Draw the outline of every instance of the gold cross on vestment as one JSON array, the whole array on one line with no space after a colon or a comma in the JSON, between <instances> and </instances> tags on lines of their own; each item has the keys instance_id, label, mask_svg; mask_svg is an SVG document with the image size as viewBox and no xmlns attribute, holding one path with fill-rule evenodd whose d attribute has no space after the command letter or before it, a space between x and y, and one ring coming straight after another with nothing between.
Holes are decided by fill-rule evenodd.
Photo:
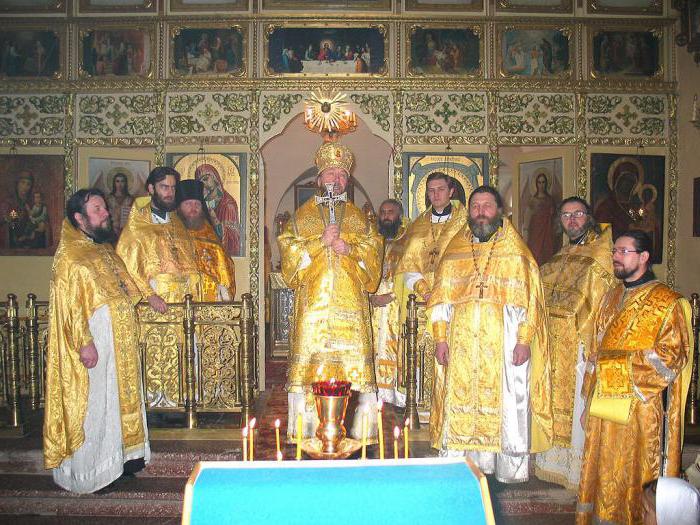
<instances>
[{"instance_id":1,"label":"gold cross on vestment","mask_svg":"<svg viewBox=\"0 0 700 525\"><path fill-rule=\"evenodd\" d=\"M484 290L485 288L489 288L488 287L487 283L486 285L483 281L481 282L474 287L479 288L479 298L483 298Z\"/></svg>"},{"instance_id":2,"label":"gold cross on vestment","mask_svg":"<svg viewBox=\"0 0 700 525\"><path fill-rule=\"evenodd\" d=\"M434 266L436 257L439 255L439 251L437 247L433 247L431 251L427 254L430 256L430 266L432 267Z\"/></svg>"}]
</instances>

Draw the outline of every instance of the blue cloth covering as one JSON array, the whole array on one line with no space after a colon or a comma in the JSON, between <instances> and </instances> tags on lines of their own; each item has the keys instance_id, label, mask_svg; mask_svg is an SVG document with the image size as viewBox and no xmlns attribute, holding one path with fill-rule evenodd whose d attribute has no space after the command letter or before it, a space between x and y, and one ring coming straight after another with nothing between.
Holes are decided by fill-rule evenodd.
<instances>
[{"instance_id":1,"label":"blue cloth covering","mask_svg":"<svg viewBox=\"0 0 700 525\"><path fill-rule=\"evenodd\" d=\"M339 466L319 467L317 462L296 463L289 467L269 461L263 468L251 468L246 463L217 464L213 468L204 463L193 487L191 525L214 524L219 525L235 523L250 525L278 523L288 525L395 524L408 525L412 523L461 524L485 524L484 509L478 479L464 462L442 462L415 464L409 461L372 462L372 466L358 462L336 462Z\"/></svg>"}]
</instances>

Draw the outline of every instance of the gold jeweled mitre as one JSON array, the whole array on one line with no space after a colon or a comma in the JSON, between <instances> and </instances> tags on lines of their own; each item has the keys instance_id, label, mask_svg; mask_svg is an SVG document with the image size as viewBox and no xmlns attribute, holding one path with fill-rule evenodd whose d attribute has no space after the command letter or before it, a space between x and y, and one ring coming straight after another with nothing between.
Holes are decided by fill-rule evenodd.
<instances>
[{"instance_id":1,"label":"gold jeweled mitre","mask_svg":"<svg viewBox=\"0 0 700 525\"><path fill-rule=\"evenodd\" d=\"M354 161L354 156L348 147L334 142L326 142L318 150L315 157L315 163L319 174L326 169L335 167L344 169L349 174Z\"/></svg>"}]
</instances>

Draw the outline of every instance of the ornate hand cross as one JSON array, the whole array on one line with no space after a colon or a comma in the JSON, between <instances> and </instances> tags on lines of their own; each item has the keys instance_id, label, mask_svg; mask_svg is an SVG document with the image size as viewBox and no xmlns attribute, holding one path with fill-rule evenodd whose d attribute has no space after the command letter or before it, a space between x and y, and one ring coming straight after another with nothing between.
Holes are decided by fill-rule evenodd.
<instances>
[{"instance_id":1,"label":"ornate hand cross","mask_svg":"<svg viewBox=\"0 0 700 525\"><path fill-rule=\"evenodd\" d=\"M333 195L334 184L332 183L325 184L326 190L326 195L322 197L316 195L315 199L316 205L321 204L329 206L329 224L336 224L335 209L336 202L347 202L347 196L345 192L339 195Z\"/></svg>"}]
</instances>

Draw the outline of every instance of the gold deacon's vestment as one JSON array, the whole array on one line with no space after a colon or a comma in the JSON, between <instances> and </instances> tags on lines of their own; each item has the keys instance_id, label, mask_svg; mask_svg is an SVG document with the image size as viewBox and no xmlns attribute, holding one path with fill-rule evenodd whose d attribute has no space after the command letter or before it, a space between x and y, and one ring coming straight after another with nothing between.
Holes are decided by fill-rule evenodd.
<instances>
[{"instance_id":1,"label":"gold deacon's vestment","mask_svg":"<svg viewBox=\"0 0 700 525\"><path fill-rule=\"evenodd\" d=\"M617 282L613 274L611 251L612 246L611 229L608 225L603 225L601 234L589 229L576 244L567 244L548 262L539 268L547 306L552 378L553 448L537 456L536 473L538 477L564 485L572 489L577 488L580 475L584 436L584 431L580 424L580 417L585 405L581 392L586 360L591 353L594 321L603 297Z\"/></svg>"},{"instance_id":2,"label":"gold deacon's vestment","mask_svg":"<svg viewBox=\"0 0 700 525\"><path fill-rule=\"evenodd\" d=\"M195 258L199 274L202 298L204 302L233 301L235 294L235 269L231 258L226 254L218 237L210 224L206 220L199 230L187 230L191 237L195 254Z\"/></svg>"},{"instance_id":3,"label":"gold deacon's vestment","mask_svg":"<svg viewBox=\"0 0 700 525\"><path fill-rule=\"evenodd\" d=\"M449 242L465 223L467 216L465 207L458 201L452 201L452 211L449 219L443 222L434 222L432 213L433 209L429 207L422 213L408 226L404 243L404 253L396 269L396 275L403 274L409 289L420 295L419 299L423 301L423 296L431 291L434 283L434 273Z\"/></svg>"},{"instance_id":4,"label":"gold deacon's vestment","mask_svg":"<svg viewBox=\"0 0 700 525\"><path fill-rule=\"evenodd\" d=\"M403 243L405 239L405 227L401 226L395 238L390 240L385 240L382 276L376 295L393 294L393 300L384 306L372 308L372 317L373 339L375 350L375 364L379 399L400 406L405 406L405 393L401 379L404 372L401 348L401 336L402 313L405 309L405 303L408 295L405 291L403 278L396 276L395 271L398 262L403 254Z\"/></svg>"},{"instance_id":5,"label":"gold deacon's vestment","mask_svg":"<svg viewBox=\"0 0 700 525\"><path fill-rule=\"evenodd\" d=\"M299 208L278 239L281 255L283 279L295 291L294 310L287 388L290 393L309 392L313 381L334 379L352 381L352 389L362 392L377 392L374 373L368 293L376 291L381 275L382 238L360 209L350 203L336 205L335 212L341 233L339 237L351 246L349 255L339 255L322 243L321 236L329 220L328 208L316 204L312 198Z\"/></svg>"},{"instance_id":6,"label":"gold deacon's vestment","mask_svg":"<svg viewBox=\"0 0 700 525\"><path fill-rule=\"evenodd\" d=\"M584 391L590 405L586 428L586 436L576 518L577 524L605 523L618 524L642 524L642 485L660 476L678 477L680 471L685 402L692 368L692 340L690 304L684 298L661 282L653 280L627 290L622 283L605 295L595 325L595 346L587 366Z\"/></svg>"},{"instance_id":7,"label":"gold deacon's vestment","mask_svg":"<svg viewBox=\"0 0 700 525\"><path fill-rule=\"evenodd\" d=\"M527 479L528 454L545 450L551 446L552 431L551 390L544 298L537 265L526 245L507 219L503 219L503 225L487 242L475 242L467 224L453 238L445 251L437 272L429 306L433 308L433 331L437 342L448 341L449 355L447 367L436 364L430 421L431 445L447 454L472 450L483 471L495 473L500 481L523 481ZM512 364L515 343L530 345L531 358L518 368Z\"/></svg>"},{"instance_id":8,"label":"gold deacon's vestment","mask_svg":"<svg viewBox=\"0 0 700 525\"><path fill-rule=\"evenodd\" d=\"M142 393L137 321L134 306L142 297L123 264L109 243L97 244L64 219L60 242L54 258L52 279L50 285L49 332L46 362L46 394L43 435L45 468L54 469L54 478L62 487L79 492L92 492L108 484L121 475L124 461L149 456L143 397ZM98 364L89 370L80 362L80 349L93 341L98 353Z\"/></svg>"},{"instance_id":9,"label":"gold deacon's vestment","mask_svg":"<svg viewBox=\"0 0 700 525\"><path fill-rule=\"evenodd\" d=\"M129 219L122 232L116 248L117 253L123 260L132 278L145 298L155 293L167 302L182 302L186 294L192 294L195 301L200 300L198 271L190 236L175 212L169 212L167 222L156 220L152 212L150 197L137 198L131 211Z\"/></svg>"}]
</instances>

